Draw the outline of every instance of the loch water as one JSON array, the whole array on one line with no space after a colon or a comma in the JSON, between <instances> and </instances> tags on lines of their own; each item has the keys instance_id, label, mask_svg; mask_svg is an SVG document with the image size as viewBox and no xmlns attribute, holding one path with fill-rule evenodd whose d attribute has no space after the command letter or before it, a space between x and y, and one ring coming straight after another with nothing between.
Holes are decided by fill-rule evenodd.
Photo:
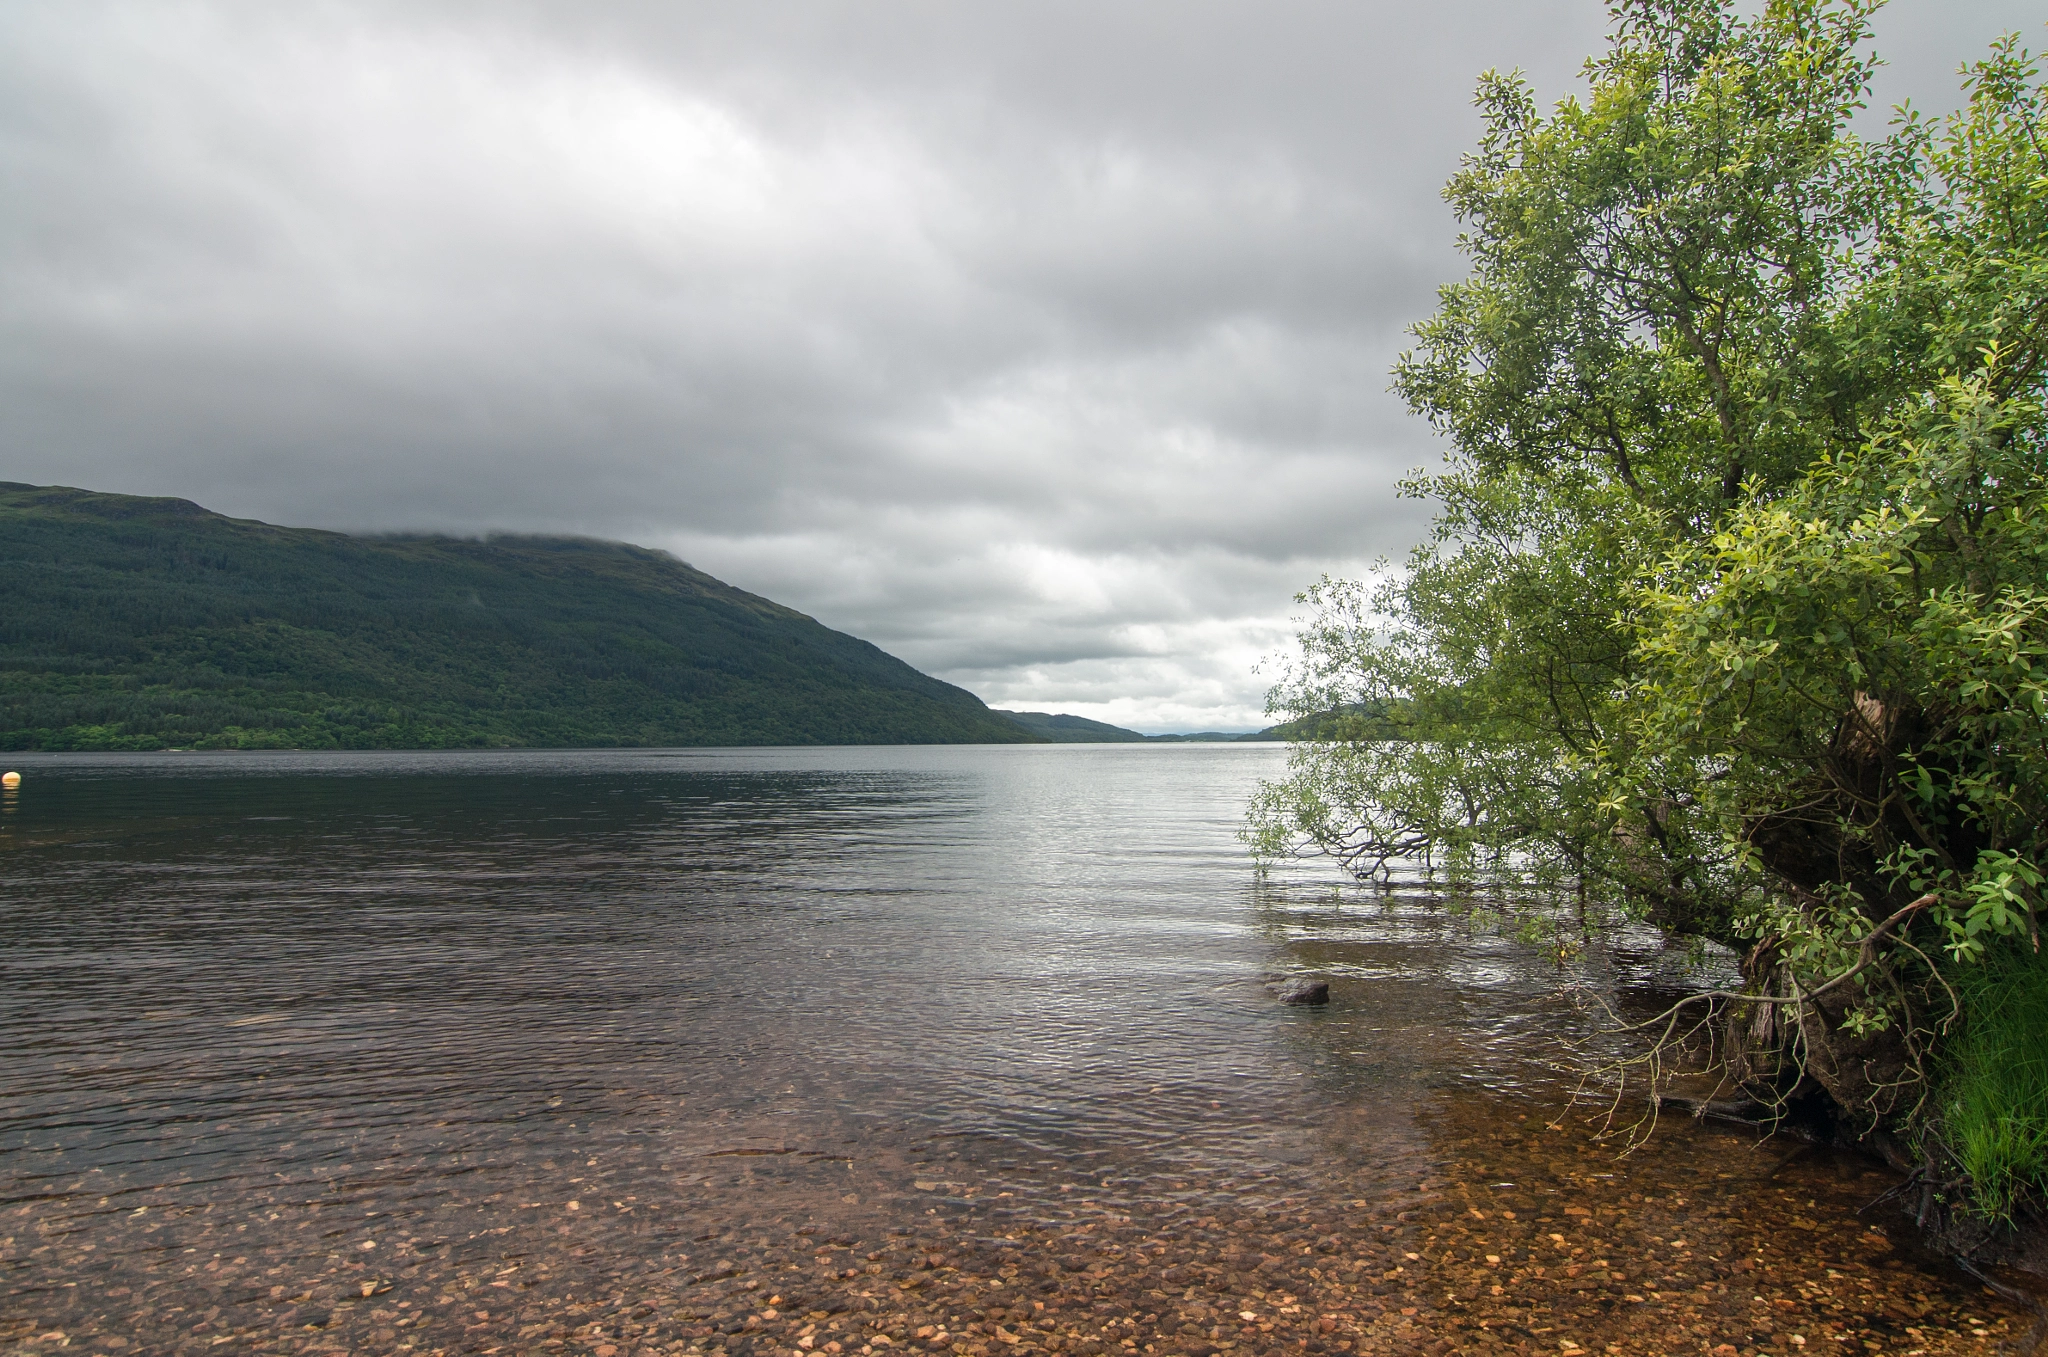
<instances>
[{"instance_id":1,"label":"loch water","mask_svg":"<svg viewBox=\"0 0 2048 1357\"><path fill-rule=\"evenodd\" d=\"M1980 1351L2025 1327L2016 1312L1914 1247L1878 1164L1733 1127L1669 1119L1636 1151L1593 1138L1558 1041L1585 1028L1594 998L1639 1011L1711 975L1648 933L1590 972L1470 926L1425 882L1360 887L1313 863L1260 875L1235 835L1252 788L1285 766L1276 745L10 756L25 782L0 805L0 1335L5 1352L665 1352L767 1357L884 1352L1175 1353ZM1272 986L1300 973L1331 980L1327 1008L1284 1007Z\"/></svg>"}]
</instances>

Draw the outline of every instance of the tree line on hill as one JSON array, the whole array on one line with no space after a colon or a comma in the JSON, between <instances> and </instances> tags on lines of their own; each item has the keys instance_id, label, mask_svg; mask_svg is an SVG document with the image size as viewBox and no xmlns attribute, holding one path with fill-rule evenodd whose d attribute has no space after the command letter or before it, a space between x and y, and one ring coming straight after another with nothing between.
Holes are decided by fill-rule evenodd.
<instances>
[{"instance_id":1,"label":"tree line on hill","mask_svg":"<svg viewBox=\"0 0 2048 1357\"><path fill-rule=\"evenodd\" d=\"M1038 738L967 693L790 609L731 587L663 553L615 543L551 537L358 537L230 519L187 503L0 482L0 563L7 599L0 611L0 749L81 750L817 744L1032 742Z\"/></svg>"}]
</instances>

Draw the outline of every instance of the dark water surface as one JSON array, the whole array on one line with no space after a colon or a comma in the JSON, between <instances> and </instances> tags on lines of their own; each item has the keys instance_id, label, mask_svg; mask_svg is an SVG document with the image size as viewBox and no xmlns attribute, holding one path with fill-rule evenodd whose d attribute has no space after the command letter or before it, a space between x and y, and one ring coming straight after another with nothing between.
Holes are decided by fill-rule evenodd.
<instances>
[{"instance_id":1,"label":"dark water surface","mask_svg":"<svg viewBox=\"0 0 2048 1357\"><path fill-rule=\"evenodd\" d=\"M758 1357L861 1351L1247 1353L1511 1351L1983 1351L2016 1327L2010 1310L1912 1251L1895 1215L1856 1212L1893 1181L1873 1165L1718 1128L1669 1124L1630 1158L1588 1141L1553 1059L1556 1036L1581 1025L1569 976L1521 949L1456 925L1421 888L1341 889L1319 869L1256 877L1233 835L1252 785L1283 766L1279 747L1200 745L482 754L10 756L27 780L0 812L0 1339L10 1351L692 1352ZM1638 1004L1687 980L1681 962L1649 940L1597 983ZM1280 1007L1267 982L1302 971L1334 981L1328 1009Z\"/></svg>"}]
</instances>

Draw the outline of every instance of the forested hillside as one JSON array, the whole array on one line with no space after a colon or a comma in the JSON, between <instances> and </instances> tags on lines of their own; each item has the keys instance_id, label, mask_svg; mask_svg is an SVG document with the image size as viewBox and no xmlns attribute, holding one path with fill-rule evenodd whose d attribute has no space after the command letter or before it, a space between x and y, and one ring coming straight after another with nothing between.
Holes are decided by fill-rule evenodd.
<instances>
[{"instance_id":1,"label":"forested hillside","mask_svg":"<svg viewBox=\"0 0 2048 1357\"><path fill-rule=\"evenodd\" d=\"M1141 733L1079 716L995 709L997 715L1011 721L1040 738L1055 743L1143 743L1147 738Z\"/></svg>"},{"instance_id":2,"label":"forested hillside","mask_svg":"<svg viewBox=\"0 0 2048 1357\"><path fill-rule=\"evenodd\" d=\"M1026 742L1035 738L967 693L797 612L729 586L663 553L616 543L560 538L358 537L226 518L185 501L0 482L0 568L7 584L0 616L0 749L304 748Z\"/></svg>"}]
</instances>

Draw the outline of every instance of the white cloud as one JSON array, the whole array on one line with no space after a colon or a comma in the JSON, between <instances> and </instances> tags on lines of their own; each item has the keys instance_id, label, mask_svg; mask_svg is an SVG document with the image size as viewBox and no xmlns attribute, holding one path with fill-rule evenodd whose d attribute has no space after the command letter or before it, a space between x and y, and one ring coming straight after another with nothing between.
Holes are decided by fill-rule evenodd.
<instances>
[{"instance_id":1,"label":"white cloud","mask_svg":"<svg viewBox=\"0 0 2048 1357\"><path fill-rule=\"evenodd\" d=\"M1385 390L1387 364L1457 262L1437 188L1477 128L1467 93L1484 66L1522 64L1558 94L1605 22L1588 0L1395 5L1310 0L1001 6L818 4L310 3L78 2L0 12L0 477L191 497L225 512L330 528L579 531L672 547L702 568L856 633L1001 705L1073 711L1148 729L1256 726L1264 683L1251 666L1284 642L1295 590L1414 540L1422 518L1390 485L1433 446ZM1899 92L1943 87L1928 52L1970 53L2019 6L1902 0L1885 18L1911 53Z\"/></svg>"}]
</instances>

